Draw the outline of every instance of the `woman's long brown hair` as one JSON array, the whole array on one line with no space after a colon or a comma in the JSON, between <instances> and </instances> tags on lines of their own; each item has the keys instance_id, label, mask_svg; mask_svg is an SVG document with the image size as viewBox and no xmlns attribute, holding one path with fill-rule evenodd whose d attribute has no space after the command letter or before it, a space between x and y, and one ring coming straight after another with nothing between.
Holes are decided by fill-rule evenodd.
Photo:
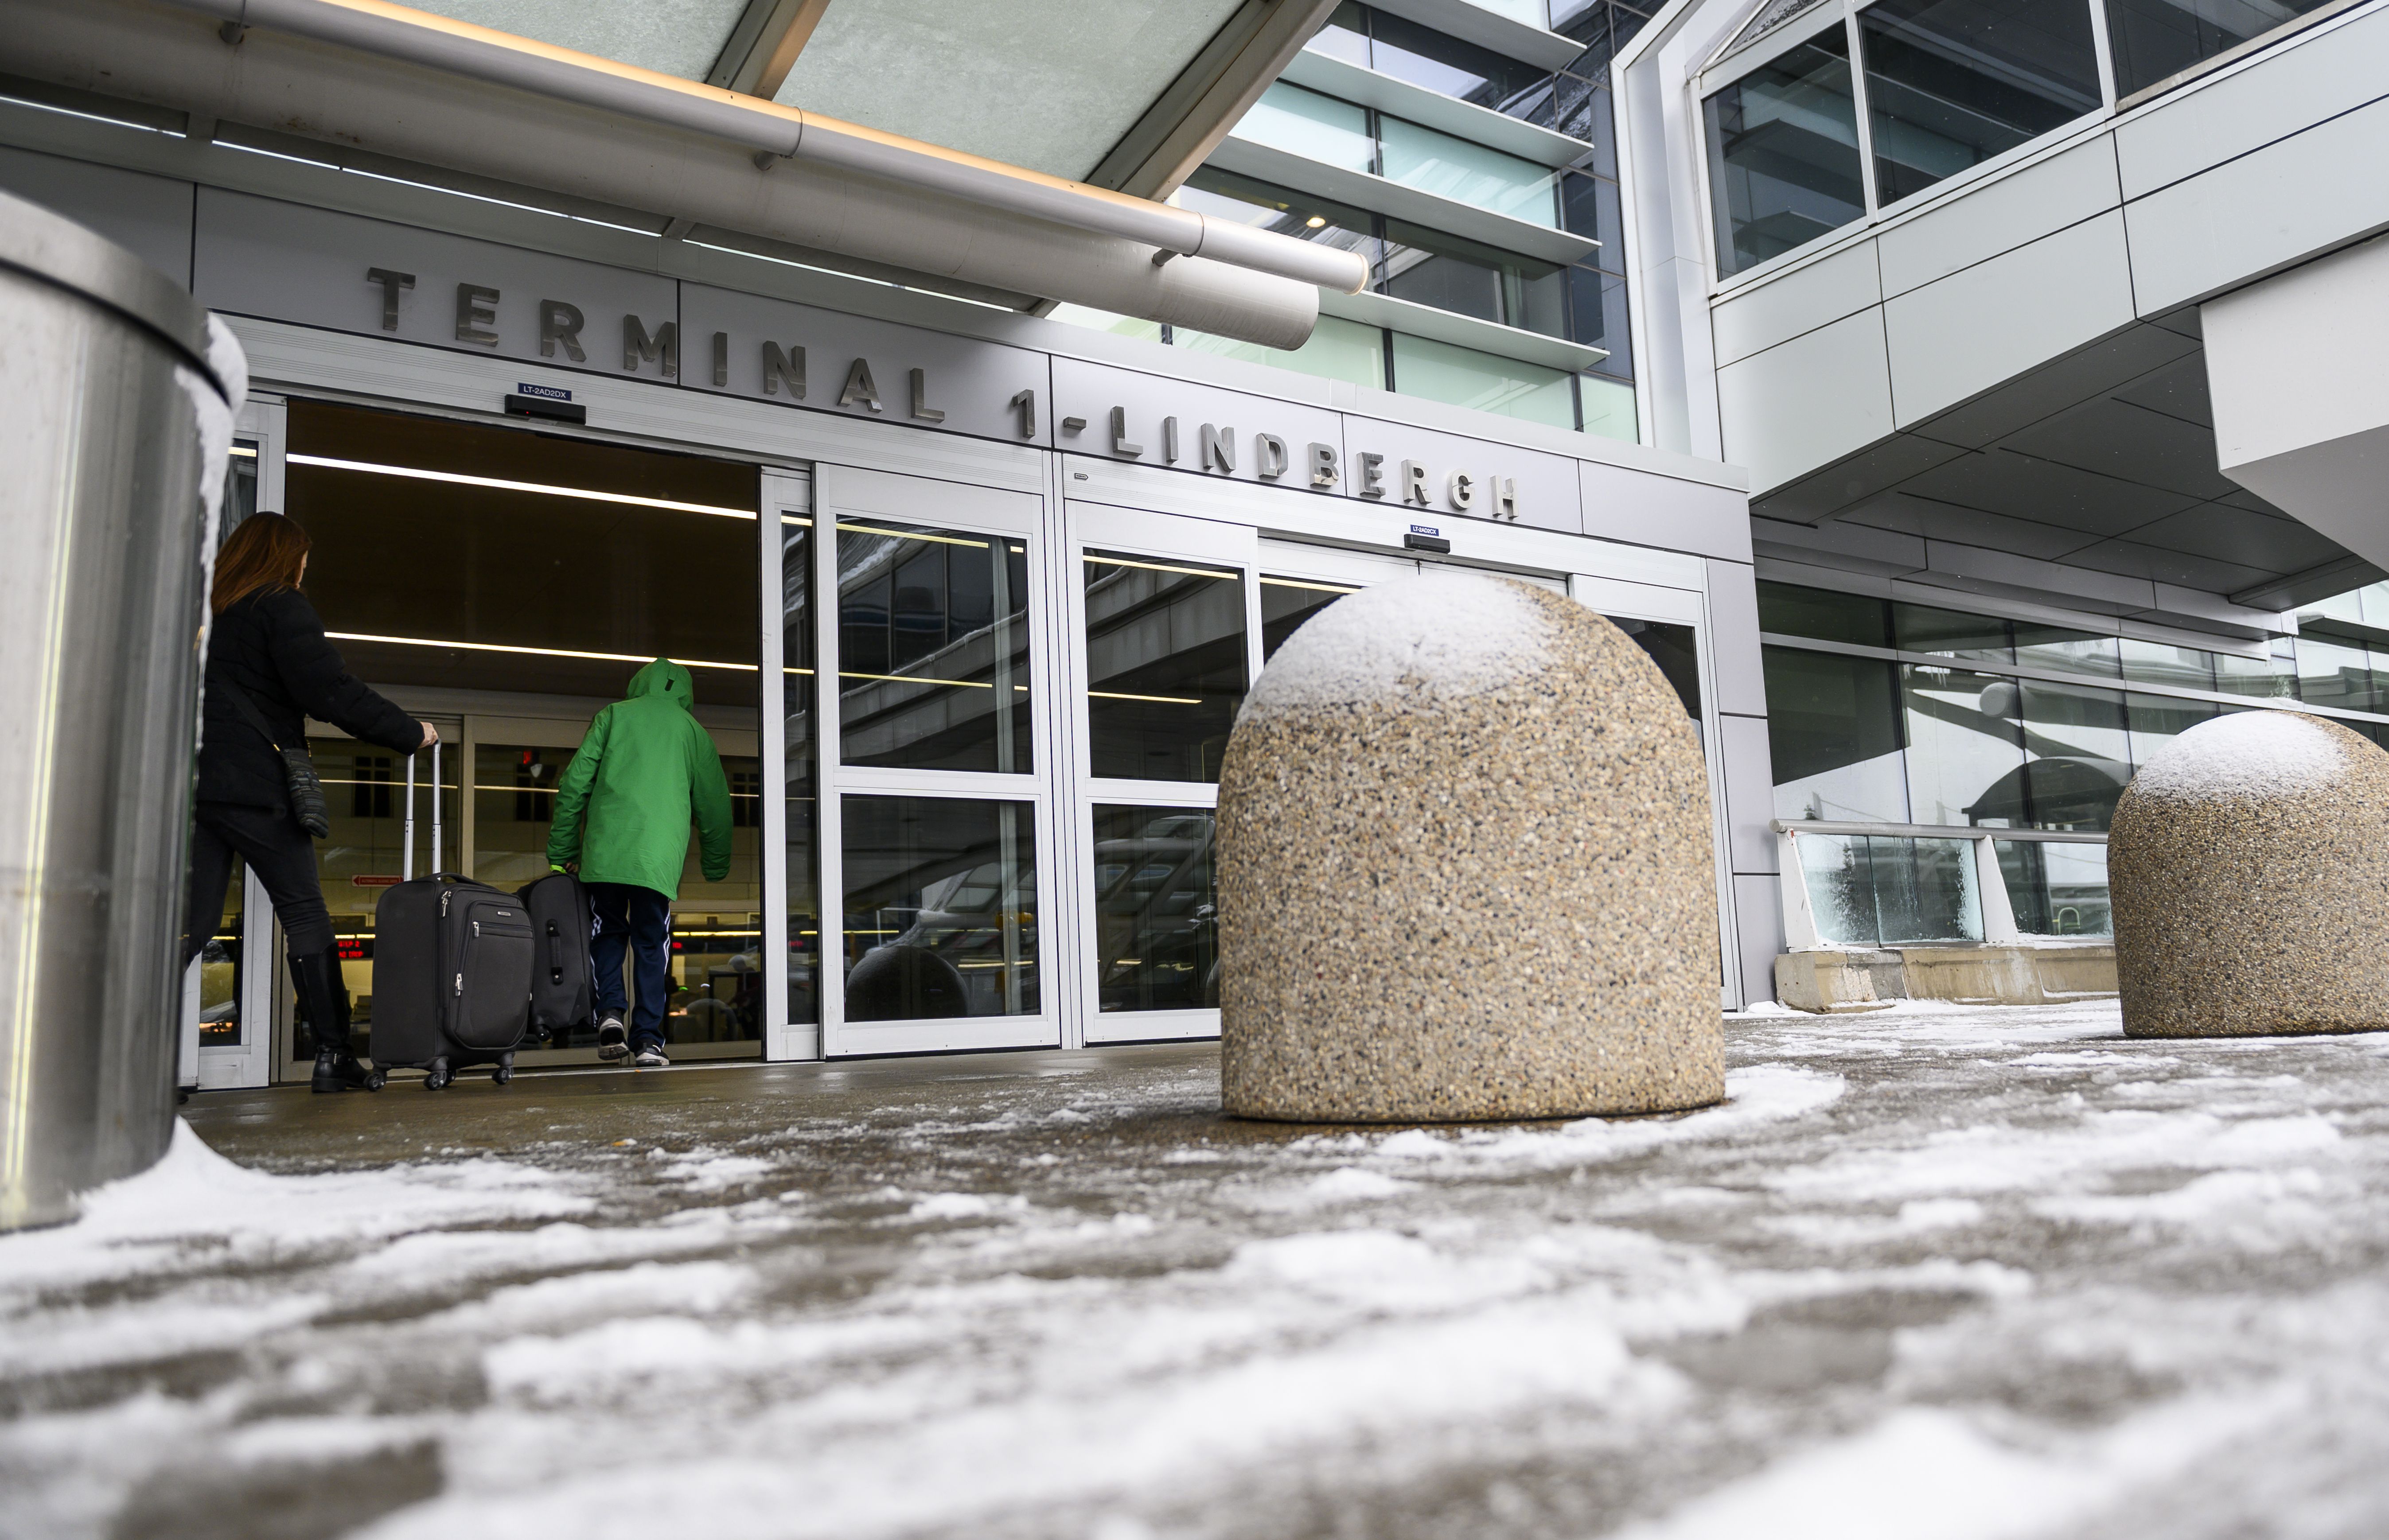
<instances>
[{"instance_id":1,"label":"woman's long brown hair","mask_svg":"<svg viewBox=\"0 0 2389 1540\"><path fill-rule=\"evenodd\" d=\"M312 541L294 521L279 514L261 512L243 519L218 553L211 598L211 612L216 616L251 593L296 590Z\"/></svg>"}]
</instances>

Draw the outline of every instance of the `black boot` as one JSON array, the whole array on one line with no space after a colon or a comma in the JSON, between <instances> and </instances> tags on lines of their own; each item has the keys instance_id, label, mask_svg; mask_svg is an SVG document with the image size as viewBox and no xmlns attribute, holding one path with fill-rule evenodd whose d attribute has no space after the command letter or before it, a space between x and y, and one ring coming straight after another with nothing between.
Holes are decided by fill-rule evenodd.
<instances>
[{"instance_id":1,"label":"black boot","mask_svg":"<svg viewBox=\"0 0 2389 1540\"><path fill-rule=\"evenodd\" d=\"M337 942L318 954L290 958L291 969L306 1015L316 1039L317 1050L311 1084L313 1092L327 1093L351 1088L379 1091L386 1080L381 1073L357 1058L349 1044L351 1023L348 995L340 974Z\"/></svg>"}]
</instances>

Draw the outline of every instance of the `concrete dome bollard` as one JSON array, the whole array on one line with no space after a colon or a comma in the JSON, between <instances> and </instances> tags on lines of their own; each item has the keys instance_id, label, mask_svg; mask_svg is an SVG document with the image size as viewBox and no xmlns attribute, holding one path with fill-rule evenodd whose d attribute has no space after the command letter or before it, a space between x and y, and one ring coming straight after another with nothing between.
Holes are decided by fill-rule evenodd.
<instances>
[{"instance_id":1,"label":"concrete dome bollard","mask_svg":"<svg viewBox=\"0 0 2389 1540\"><path fill-rule=\"evenodd\" d=\"M2134 1037L2222 1037L2358 1032L2389 1029L2389 753L2336 722L2282 709L2227 714L2194 726L2151 757L2125 790L2109 834L2109 874L2124 1030Z\"/></svg>"},{"instance_id":2,"label":"concrete dome bollard","mask_svg":"<svg viewBox=\"0 0 2389 1540\"><path fill-rule=\"evenodd\" d=\"M1612 623L1565 596L1507 580L1436 575L1350 593L1313 617L1282 646L1246 700L1225 754L1219 799L1223 1104L1230 1114L1294 1122L1429 1122L1655 1113L1713 1103L1724 1096L1718 931L1707 778L1696 732L1657 667Z\"/></svg>"}]
</instances>

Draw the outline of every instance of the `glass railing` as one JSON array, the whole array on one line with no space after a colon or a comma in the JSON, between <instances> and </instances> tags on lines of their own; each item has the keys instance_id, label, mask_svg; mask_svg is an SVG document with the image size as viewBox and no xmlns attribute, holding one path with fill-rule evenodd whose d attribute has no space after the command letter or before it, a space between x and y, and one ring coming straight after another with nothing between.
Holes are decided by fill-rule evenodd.
<instances>
[{"instance_id":1,"label":"glass railing","mask_svg":"<svg viewBox=\"0 0 2389 1540\"><path fill-rule=\"evenodd\" d=\"M1870 948L1956 943L2012 945L2055 940L2097 940L2113 936L2104 834L2082 832L1792 821L1776 821L1782 863L1787 943L1795 950L1820 947Z\"/></svg>"}]
</instances>

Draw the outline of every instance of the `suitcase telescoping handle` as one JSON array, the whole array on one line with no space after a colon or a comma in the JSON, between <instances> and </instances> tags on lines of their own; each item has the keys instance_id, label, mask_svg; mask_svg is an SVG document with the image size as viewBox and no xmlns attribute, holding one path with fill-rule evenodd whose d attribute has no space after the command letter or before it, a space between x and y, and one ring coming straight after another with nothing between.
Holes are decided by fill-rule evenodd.
<instances>
[{"instance_id":1,"label":"suitcase telescoping handle","mask_svg":"<svg viewBox=\"0 0 2389 1540\"><path fill-rule=\"evenodd\" d=\"M439 795L441 743L436 738L431 747L431 767L429 791L431 823L430 872L437 875L442 846L441 808ZM415 754L407 756L402 863L402 880L411 880L413 873L415 826Z\"/></svg>"}]
</instances>

